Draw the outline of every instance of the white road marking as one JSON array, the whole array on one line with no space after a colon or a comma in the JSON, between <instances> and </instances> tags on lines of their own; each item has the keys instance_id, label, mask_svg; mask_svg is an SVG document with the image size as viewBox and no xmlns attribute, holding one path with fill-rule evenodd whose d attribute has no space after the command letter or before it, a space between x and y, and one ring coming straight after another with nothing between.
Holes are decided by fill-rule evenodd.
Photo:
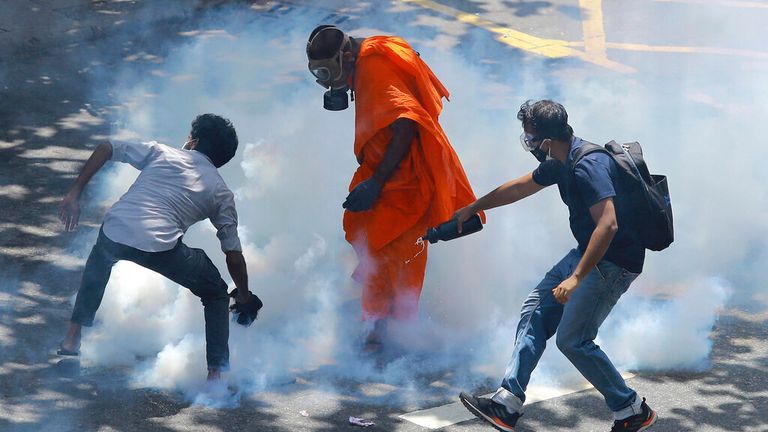
<instances>
[{"instance_id":1,"label":"white road marking","mask_svg":"<svg viewBox=\"0 0 768 432\"><path fill-rule=\"evenodd\" d=\"M473 419L476 418L463 405L460 401L453 403L400 415L399 418L403 419L429 429L437 429ZM592 388L593 387L585 380L575 385L567 387L530 386L526 394L526 405L574 393ZM634 377L634 374L627 372L621 374L626 379ZM492 393L484 396L485 397L491 397Z\"/></svg>"}]
</instances>

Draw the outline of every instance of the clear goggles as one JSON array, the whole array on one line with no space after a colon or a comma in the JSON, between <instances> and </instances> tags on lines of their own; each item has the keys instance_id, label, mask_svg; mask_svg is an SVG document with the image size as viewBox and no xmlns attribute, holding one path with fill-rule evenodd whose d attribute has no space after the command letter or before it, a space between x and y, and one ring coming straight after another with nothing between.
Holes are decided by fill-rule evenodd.
<instances>
[{"instance_id":1,"label":"clear goggles","mask_svg":"<svg viewBox=\"0 0 768 432\"><path fill-rule=\"evenodd\" d=\"M520 136L520 141L522 146L526 151L530 152L534 150L540 146L542 140L529 133L523 132Z\"/></svg>"}]
</instances>

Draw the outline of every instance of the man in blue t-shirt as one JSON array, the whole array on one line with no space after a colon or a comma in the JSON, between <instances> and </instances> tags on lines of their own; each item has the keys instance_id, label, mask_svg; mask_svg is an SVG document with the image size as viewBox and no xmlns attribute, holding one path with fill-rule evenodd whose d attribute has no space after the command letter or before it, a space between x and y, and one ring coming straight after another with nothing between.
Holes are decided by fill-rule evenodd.
<instances>
[{"instance_id":1,"label":"man in blue t-shirt","mask_svg":"<svg viewBox=\"0 0 768 432\"><path fill-rule=\"evenodd\" d=\"M578 245L549 271L523 304L512 357L501 385L491 399L461 393L460 399L473 414L503 431L512 431L522 412L526 389L531 375L546 346L546 341L557 331L557 346L582 374L603 396L615 419L611 432L645 430L655 422L657 415L625 382L608 357L594 341L600 326L620 297L642 270L645 252L639 237L639 222L633 213L629 195L619 180L619 169L610 155L602 152L589 153L573 166L574 153L586 141L574 136L564 107L551 100L523 103L517 115L523 126L522 143L541 163L534 171L500 186L454 215L460 224L477 212L513 203L557 183L562 200L568 206L570 226Z\"/></svg>"}]
</instances>

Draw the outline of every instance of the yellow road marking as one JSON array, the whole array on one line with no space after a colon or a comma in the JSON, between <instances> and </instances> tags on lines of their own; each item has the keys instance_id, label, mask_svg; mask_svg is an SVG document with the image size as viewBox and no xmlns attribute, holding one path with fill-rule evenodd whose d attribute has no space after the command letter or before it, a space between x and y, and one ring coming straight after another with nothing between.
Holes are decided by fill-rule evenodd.
<instances>
[{"instance_id":1,"label":"yellow road marking","mask_svg":"<svg viewBox=\"0 0 768 432\"><path fill-rule=\"evenodd\" d=\"M547 57L554 58L569 56L574 54L575 50L563 46L564 41L540 38L512 29L501 26L491 21L479 17L479 16L469 13L429 0L402 0L403 2L416 4L424 8L430 9L444 14L452 16L459 21L479 27L483 28L493 33L500 35L498 39L502 42L515 47L536 53Z\"/></svg>"},{"instance_id":2,"label":"yellow road marking","mask_svg":"<svg viewBox=\"0 0 768 432\"><path fill-rule=\"evenodd\" d=\"M759 59L768 59L768 52L740 49L709 47L681 46L668 46L652 45L632 43L619 43L607 42L605 46L609 49L615 49L627 51L636 51L666 53L699 54L707 54L733 56L744 57ZM566 44L573 47L582 46L584 42L570 42Z\"/></svg>"},{"instance_id":3,"label":"yellow road marking","mask_svg":"<svg viewBox=\"0 0 768 432\"><path fill-rule=\"evenodd\" d=\"M576 42L541 38L508 28L486 19L430 0L399 0L405 3L409 3L453 17L459 21L482 28L497 35L497 40L510 46L550 58L573 57L616 71L626 73L636 72L634 68L608 59L606 49L665 53L704 54L735 56L762 59L768 58L768 52L738 49L707 47L663 46L634 43L615 43L606 41L603 23L602 0L579 0L580 6L588 14L582 25L584 40ZM738 7L764 7L768 8L768 4L746 1L706 0L653 0L657 2L667 2L713 4ZM584 51L573 48L583 47Z\"/></svg>"},{"instance_id":4,"label":"yellow road marking","mask_svg":"<svg viewBox=\"0 0 768 432\"><path fill-rule=\"evenodd\" d=\"M602 0L580 0L579 4L581 8L583 18L582 23L583 38L585 46L586 55L595 58L606 58L606 42L603 19L602 8Z\"/></svg>"},{"instance_id":5,"label":"yellow road marking","mask_svg":"<svg viewBox=\"0 0 768 432\"><path fill-rule=\"evenodd\" d=\"M711 47L696 47L674 46L655 46L642 44L622 43L607 43L608 48L620 49L630 51L645 51L654 52L677 53L692 53L709 54L737 56L764 59L768 58L768 52L755 51L751 50L723 48Z\"/></svg>"},{"instance_id":6,"label":"yellow road marking","mask_svg":"<svg viewBox=\"0 0 768 432\"><path fill-rule=\"evenodd\" d=\"M472 14L429 0L400 0L405 3L410 3L451 16L459 21L482 28L496 34L497 40L510 46L550 58L575 57L620 72L635 72L633 68L610 60L605 57L597 57L589 55L583 51L573 49L567 46L568 42L561 40L540 38L506 27Z\"/></svg>"}]
</instances>

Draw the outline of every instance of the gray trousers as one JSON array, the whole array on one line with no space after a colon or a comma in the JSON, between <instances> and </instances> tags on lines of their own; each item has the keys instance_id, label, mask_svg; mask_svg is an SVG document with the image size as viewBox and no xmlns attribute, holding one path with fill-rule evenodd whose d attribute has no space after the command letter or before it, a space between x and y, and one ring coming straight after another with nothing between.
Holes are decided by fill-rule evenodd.
<instances>
[{"instance_id":1,"label":"gray trousers","mask_svg":"<svg viewBox=\"0 0 768 432\"><path fill-rule=\"evenodd\" d=\"M229 362L228 338L229 334L228 311L229 301L226 284L217 269L202 249L188 248L180 239L173 249L160 252L147 252L112 241L100 230L97 241L87 260L71 319L72 322L88 327L92 326L96 312L100 305L114 264L121 260L127 260L163 275L174 282L187 288L201 299L204 309L207 363L209 368L227 369Z\"/></svg>"}]
</instances>

